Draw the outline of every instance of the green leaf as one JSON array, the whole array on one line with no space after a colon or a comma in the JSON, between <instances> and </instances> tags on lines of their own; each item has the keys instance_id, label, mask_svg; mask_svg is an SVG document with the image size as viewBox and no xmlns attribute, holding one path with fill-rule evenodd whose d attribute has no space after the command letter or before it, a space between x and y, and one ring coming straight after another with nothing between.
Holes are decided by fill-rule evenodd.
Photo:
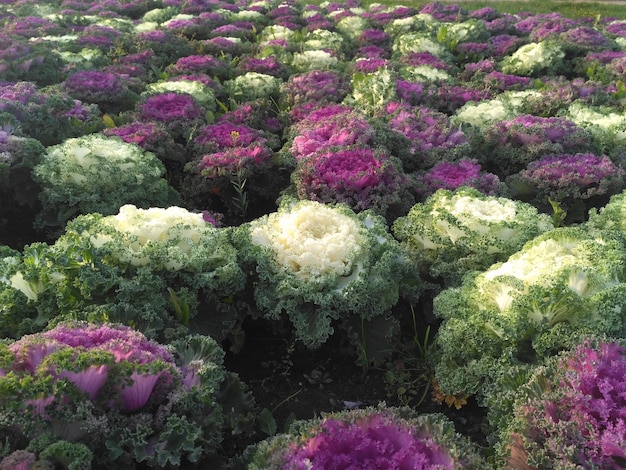
<instances>
[{"instance_id":1,"label":"green leaf","mask_svg":"<svg viewBox=\"0 0 626 470\"><path fill-rule=\"evenodd\" d=\"M103 122L106 128L113 128L117 127L114 121L108 114L104 114L102 117Z\"/></svg>"},{"instance_id":2,"label":"green leaf","mask_svg":"<svg viewBox=\"0 0 626 470\"><path fill-rule=\"evenodd\" d=\"M291 426L296 420L296 416L294 412L291 412L287 417L284 424L283 428L285 433L288 433Z\"/></svg>"},{"instance_id":3,"label":"green leaf","mask_svg":"<svg viewBox=\"0 0 626 470\"><path fill-rule=\"evenodd\" d=\"M260 412L259 419L261 431L268 435L268 436L272 436L276 433L277 429L277 424L275 419L272 413L268 408L265 408Z\"/></svg>"}]
</instances>

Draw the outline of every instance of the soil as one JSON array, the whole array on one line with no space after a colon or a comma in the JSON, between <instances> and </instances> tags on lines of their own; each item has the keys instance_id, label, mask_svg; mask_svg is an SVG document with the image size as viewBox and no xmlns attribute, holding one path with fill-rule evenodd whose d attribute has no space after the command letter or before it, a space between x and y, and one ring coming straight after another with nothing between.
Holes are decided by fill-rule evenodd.
<instances>
[{"instance_id":1,"label":"soil","mask_svg":"<svg viewBox=\"0 0 626 470\"><path fill-rule=\"evenodd\" d=\"M257 430L252 436L226 443L225 454L237 455L249 444L267 438L270 431L263 417L269 413L276 423L276 433L284 432L294 419L311 419L324 413L377 405L382 402L389 406L400 406L407 405L423 413L443 413L453 421L458 432L469 437L482 447L487 445L483 429L485 410L479 407L471 399L460 409L437 403L432 399L430 382L420 377L424 370L409 371L404 367L411 358L419 357L418 352L404 349L393 354L380 365L365 368L357 363L353 350L336 335L319 349L314 351L308 350L288 334L275 332L266 324L251 319L244 327L246 338L243 348L236 353L227 350L226 368L237 373L252 392L256 402ZM407 391L402 395L397 394L398 384L391 386L385 378L389 369L407 371Z\"/></svg>"}]
</instances>

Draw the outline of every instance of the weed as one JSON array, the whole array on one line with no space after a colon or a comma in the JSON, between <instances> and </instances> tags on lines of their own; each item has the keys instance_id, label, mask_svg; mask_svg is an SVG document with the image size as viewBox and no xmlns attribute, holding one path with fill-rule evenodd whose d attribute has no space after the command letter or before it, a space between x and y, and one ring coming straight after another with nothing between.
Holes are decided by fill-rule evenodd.
<instances>
[{"instance_id":1,"label":"weed","mask_svg":"<svg viewBox=\"0 0 626 470\"><path fill-rule=\"evenodd\" d=\"M404 405L418 406L423 403L429 392L434 379L433 362L430 340L431 329L429 324L422 336L418 330L414 308L411 307L413 334L411 341L401 346L399 350L395 351L394 359L386 363L385 379L387 383L387 394L388 398L397 400Z\"/></svg>"}]
</instances>

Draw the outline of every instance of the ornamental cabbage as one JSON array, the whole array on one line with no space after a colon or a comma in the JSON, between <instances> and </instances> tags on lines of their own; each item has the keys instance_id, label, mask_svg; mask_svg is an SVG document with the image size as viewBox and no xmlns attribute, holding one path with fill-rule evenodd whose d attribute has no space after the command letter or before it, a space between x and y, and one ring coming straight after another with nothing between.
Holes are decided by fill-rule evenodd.
<instances>
[{"instance_id":1,"label":"ornamental cabbage","mask_svg":"<svg viewBox=\"0 0 626 470\"><path fill-rule=\"evenodd\" d=\"M527 370L540 364L546 359L562 349L570 347L585 333L621 337L626 333L625 309L626 299L626 288L624 267L626 260L622 237L616 232L607 231L589 232L583 227L560 227L538 236L504 262L495 264L486 271L467 274L461 287L446 288L434 300L434 314L443 320L433 345L437 356L435 374L443 391L448 394L478 394L479 400L497 400L498 391L492 387L513 369Z\"/></svg>"},{"instance_id":2,"label":"ornamental cabbage","mask_svg":"<svg viewBox=\"0 0 626 470\"><path fill-rule=\"evenodd\" d=\"M224 83L224 86L229 96L237 102L251 101L262 98L277 97L281 83L280 79L270 75L254 72L248 72Z\"/></svg>"},{"instance_id":3,"label":"ornamental cabbage","mask_svg":"<svg viewBox=\"0 0 626 470\"><path fill-rule=\"evenodd\" d=\"M319 102L336 103L341 101L349 93L349 85L345 77L337 72L330 70L327 71L315 70L306 73L296 74L290 76L286 82L281 85L281 93L285 101L288 106L294 106L310 102Z\"/></svg>"},{"instance_id":4,"label":"ornamental cabbage","mask_svg":"<svg viewBox=\"0 0 626 470\"><path fill-rule=\"evenodd\" d=\"M593 140L590 133L570 120L563 117L543 117L523 114L513 118L495 122L485 129L475 133L473 145L479 161L485 168L503 178L523 170L531 163L546 155L583 152L593 150Z\"/></svg>"},{"instance_id":5,"label":"ornamental cabbage","mask_svg":"<svg viewBox=\"0 0 626 470\"><path fill-rule=\"evenodd\" d=\"M256 213L249 212L250 201L254 201L256 207L263 208L267 206L275 207L275 201L289 181L289 172L278 166L272 157L272 150L265 145L256 143L248 146L235 146L206 154L198 161L191 162L184 168L187 174L180 192L189 200L193 200L196 207L212 207L219 212L231 217L233 222L247 220L259 215L258 208Z\"/></svg>"},{"instance_id":6,"label":"ornamental cabbage","mask_svg":"<svg viewBox=\"0 0 626 470\"><path fill-rule=\"evenodd\" d=\"M351 85L351 93L345 98L344 102L353 106L368 115L373 115L382 110L387 103L396 99L396 77L394 72L387 68L383 68L371 73L367 73L357 72L353 74Z\"/></svg>"},{"instance_id":7,"label":"ornamental cabbage","mask_svg":"<svg viewBox=\"0 0 626 470\"><path fill-rule=\"evenodd\" d=\"M362 332L361 328L376 321L380 323L379 329L387 328L380 337L390 336L395 327L395 319L385 317L402 295L418 296L419 284L413 264L390 234L383 219L367 210L357 214L343 205L327 205L314 201L298 201L285 197L277 211L240 226L237 231L235 243L244 261L256 275L254 296L258 307L265 318L278 320L287 316L292 323L298 339L311 349L324 344L334 331L333 321L340 320L342 328L351 328L357 325L356 332Z\"/></svg>"},{"instance_id":8,"label":"ornamental cabbage","mask_svg":"<svg viewBox=\"0 0 626 470\"><path fill-rule=\"evenodd\" d=\"M338 66L339 60L332 52L321 50L308 50L294 53L290 65L295 71L301 73L311 72L317 70L323 71L332 69Z\"/></svg>"},{"instance_id":9,"label":"ornamental cabbage","mask_svg":"<svg viewBox=\"0 0 626 470\"><path fill-rule=\"evenodd\" d=\"M356 212L371 209L376 213L391 219L391 215L404 213L414 204L414 197L411 190L411 179L403 172L401 162L382 151L376 151L368 147L349 146L321 150L306 158L299 160L291 177L298 197L302 199L315 200L324 203L344 203Z\"/></svg>"},{"instance_id":10,"label":"ornamental cabbage","mask_svg":"<svg viewBox=\"0 0 626 470\"><path fill-rule=\"evenodd\" d=\"M209 86L197 81L182 79L174 81L161 81L154 83L148 84L142 96L147 96L151 95L171 92L189 94L208 112L214 112L217 106L213 90Z\"/></svg>"},{"instance_id":11,"label":"ornamental cabbage","mask_svg":"<svg viewBox=\"0 0 626 470\"><path fill-rule=\"evenodd\" d=\"M403 469L484 469L489 467L480 456L476 446L455 431L454 424L441 414L418 415L409 408L394 408L380 405L376 408L329 413L320 418L294 422L288 432L260 442L246 449L242 460L247 470L287 470L320 469L357 469L374 468L382 470Z\"/></svg>"},{"instance_id":12,"label":"ornamental cabbage","mask_svg":"<svg viewBox=\"0 0 626 470\"><path fill-rule=\"evenodd\" d=\"M229 241L227 232L205 221L203 214L190 212L178 207L141 209L127 204L116 215L106 216L97 213L82 215L69 222L65 231L53 245L35 244L26 248L20 257L7 256L0 265L0 282L8 289L18 291L31 302L25 305L21 301L5 305L6 312L0 324L3 335L12 336L28 328L40 331L53 319L65 316L89 320L108 320L131 325L152 337L178 336L190 327L222 339L234 326L243 312L231 298L244 287L245 276L238 263L236 250Z\"/></svg>"},{"instance_id":13,"label":"ornamental cabbage","mask_svg":"<svg viewBox=\"0 0 626 470\"><path fill-rule=\"evenodd\" d=\"M507 195L507 191L506 187L495 174L489 173L481 170L481 166L474 160L468 159L462 159L457 162L451 162L441 161L428 170L420 173L417 177L417 186L416 191L423 200L432 195L439 189L445 189L453 191L463 186L467 186L472 187L487 195L494 196L503 196Z\"/></svg>"},{"instance_id":14,"label":"ornamental cabbage","mask_svg":"<svg viewBox=\"0 0 626 470\"><path fill-rule=\"evenodd\" d=\"M198 102L194 96L188 93L166 91L162 93L144 94L136 107L137 119L143 122L155 122L160 123L166 127L168 131L176 141L184 142L192 135L196 128L200 127L206 124L206 112L203 106Z\"/></svg>"},{"instance_id":15,"label":"ornamental cabbage","mask_svg":"<svg viewBox=\"0 0 626 470\"><path fill-rule=\"evenodd\" d=\"M116 137L107 137L101 134L92 134L76 138L67 139L61 144L49 147L41 162L33 168L33 177L42 187L40 197L42 208L37 224L41 226L63 227L68 220L80 214L99 213L106 215L115 214L123 204L133 204L143 207L167 205L178 203L179 196L164 178L165 168L155 155L144 151L136 145L129 144Z\"/></svg>"},{"instance_id":16,"label":"ornamental cabbage","mask_svg":"<svg viewBox=\"0 0 626 470\"><path fill-rule=\"evenodd\" d=\"M46 455L54 456L56 447L71 449L66 443L83 444L103 467L122 463L132 469L147 465L161 468L196 462L217 453L234 410L224 409L220 403L220 387L238 380L222 368L223 353L216 341L208 337L190 336L168 347L149 340L132 328L119 325L72 322L60 324L48 331L22 337L19 341L1 345L0 402L4 414L0 429L3 436L9 436L4 443L8 452L23 450L24 442L29 442L28 450L45 459ZM250 400L244 395L228 397L244 404ZM244 416L249 403L238 409Z\"/></svg>"},{"instance_id":17,"label":"ornamental cabbage","mask_svg":"<svg viewBox=\"0 0 626 470\"><path fill-rule=\"evenodd\" d=\"M603 106L590 106L579 101L575 101L568 107L566 116L582 128L590 132L594 139L607 155L611 156L615 155L621 158L621 153L626 135L626 116L622 113L616 112L611 108Z\"/></svg>"},{"instance_id":18,"label":"ornamental cabbage","mask_svg":"<svg viewBox=\"0 0 626 470\"><path fill-rule=\"evenodd\" d=\"M311 51L320 50L331 51L335 53L341 53L345 46L344 45L345 39L340 33L326 30L327 29L317 29L306 34L303 39L302 45L303 51Z\"/></svg>"},{"instance_id":19,"label":"ornamental cabbage","mask_svg":"<svg viewBox=\"0 0 626 470\"><path fill-rule=\"evenodd\" d=\"M543 212L549 212L551 203L558 202L560 207L567 212L568 221L584 221L590 206L600 207L604 206L611 196L621 191L626 185L625 180L626 172L622 167L615 164L607 156L600 156L590 153L578 153L573 155L567 154L549 155L531 163L522 171L507 178L507 183L511 189L512 197L523 200L532 204Z\"/></svg>"},{"instance_id":20,"label":"ornamental cabbage","mask_svg":"<svg viewBox=\"0 0 626 470\"><path fill-rule=\"evenodd\" d=\"M443 160L454 161L466 156L471 150L467 137L460 128L452 124L448 116L425 106L413 106L398 102L390 102L384 108L384 119L392 133L404 137L408 142L408 149L397 153L406 171L422 170L431 167Z\"/></svg>"},{"instance_id":21,"label":"ornamental cabbage","mask_svg":"<svg viewBox=\"0 0 626 470\"><path fill-rule=\"evenodd\" d=\"M115 73L95 70L82 70L70 75L62 84L63 89L71 96L84 102L98 104L100 108L103 112L111 112L132 109L137 99L137 95L131 91L128 85L120 75Z\"/></svg>"},{"instance_id":22,"label":"ornamental cabbage","mask_svg":"<svg viewBox=\"0 0 626 470\"><path fill-rule=\"evenodd\" d=\"M590 209L589 214L588 226L600 230L616 230L626 237L626 190L618 194L612 196L607 204L599 209L594 208Z\"/></svg>"},{"instance_id":23,"label":"ornamental cabbage","mask_svg":"<svg viewBox=\"0 0 626 470\"><path fill-rule=\"evenodd\" d=\"M545 40L524 45L508 56L501 62L501 71L505 73L525 76L556 75L561 71L565 71L565 64L563 60L565 57L565 53L559 43L556 41Z\"/></svg>"},{"instance_id":24,"label":"ornamental cabbage","mask_svg":"<svg viewBox=\"0 0 626 470\"><path fill-rule=\"evenodd\" d=\"M323 149L334 147L345 147L353 145L364 145L369 143L374 135L374 129L363 114L348 106L336 104L329 104L313 110L292 126L291 131L294 137L289 148L291 156L296 160L304 159Z\"/></svg>"},{"instance_id":25,"label":"ornamental cabbage","mask_svg":"<svg viewBox=\"0 0 626 470\"><path fill-rule=\"evenodd\" d=\"M596 468L601 469L622 468L626 459L626 423L623 410L626 406L626 349L621 341L600 340L595 339L584 342L565 352L546 366L539 369L518 392L512 421L502 431L499 446L499 456L508 468Z\"/></svg>"},{"instance_id":26,"label":"ornamental cabbage","mask_svg":"<svg viewBox=\"0 0 626 470\"><path fill-rule=\"evenodd\" d=\"M440 189L423 202L414 205L407 215L396 220L391 228L395 236L416 261L426 274L443 283L444 286L458 285L465 273L474 270L485 270L494 263L505 260L538 235L554 228L549 216L538 212L534 207L529 204L502 197L488 196L473 188L462 187L454 191Z\"/></svg>"},{"instance_id":27,"label":"ornamental cabbage","mask_svg":"<svg viewBox=\"0 0 626 470\"><path fill-rule=\"evenodd\" d=\"M103 127L98 106L94 104L85 104L63 92L53 89L48 93L41 92L34 83L26 82L18 82L16 83L1 83L0 88L0 111L12 115L20 124L20 131L23 136L37 139L45 146L59 144L65 139L80 136L97 131ZM3 73L4 80L9 79Z\"/></svg>"}]
</instances>

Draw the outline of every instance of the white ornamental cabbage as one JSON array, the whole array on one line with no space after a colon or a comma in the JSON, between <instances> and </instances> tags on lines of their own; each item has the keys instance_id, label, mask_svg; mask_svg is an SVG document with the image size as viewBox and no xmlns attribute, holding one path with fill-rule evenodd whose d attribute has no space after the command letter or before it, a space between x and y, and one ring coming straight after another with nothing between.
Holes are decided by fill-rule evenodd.
<instances>
[{"instance_id":1,"label":"white ornamental cabbage","mask_svg":"<svg viewBox=\"0 0 626 470\"><path fill-rule=\"evenodd\" d=\"M41 219L41 225L55 225L52 219L57 218L56 223L62 226L71 218L79 213L99 212L106 215L116 213L122 205L128 204L156 206L173 204L179 200L179 196L163 177L165 173L165 167L153 153L142 150L139 146L125 142L117 137L108 137L102 134L93 134L67 139L60 144L49 147L41 162L33 169L33 176L42 187L41 197L43 208Z\"/></svg>"},{"instance_id":2,"label":"white ornamental cabbage","mask_svg":"<svg viewBox=\"0 0 626 470\"><path fill-rule=\"evenodd\" d=\"M307 50L302 52L293 54L291 64L292 68L298 72L308 72L318 70L329 70L335 68L339 62L338 58L328 51L322 50Z\"/></svg>"},{"instance_id":3,"label":"white ornamental cabbage","mask_svg":"<svg viewBox=\"0 0 626 470\"><path fill-rule=\"evenodd\" d=\"M541 72L545 72L551 69L559 69L566 54L556 42L541 41L524 45L503 60L501 66L502 72L509 74L527 76L532 76Z\"/></svg>"},{"instance_id":4,"label":"white ornamental cabbage","mask_svg":"<svg viewBox=\"0 0 626 470\"><path fill-rule=\"evenodd\" d=\"M484 270L494 263L505 259L519 250L527 242L539 235L554 228L551 218L546 214L539 213L535 207L529 204L507 198L485 195L473 188L460 188L454 191L439 189L423 203L416 204L405 217L397 218L393 225L394 234L422 267L428 269L428 274L442 279L446 285L459 284L464 274L471 270Z\"/></svg>"},{"instance_id":5,"label":"white ornamental cabbage","mask_svg":"<svg viewBox=\"0 0 626 470\"><path fill-rule=\"evenodd\" d=\"M266 74L254 72L248 72L245 74L237 77L224 83L225 88L231 97L239 102L247 101L251 101L262 98L268 98L278 93L280 88L281 80L273 76Z\"/></svg>"},{"instance_id":6,"label":"white ornamental cabbage","mask_svg":"<svg viewBox=\"0 0 626 470\"><path fill-rule=\"evenodd\" d=\"M333 320L349 330L359 325L358 337L368 325L386 330L382 337L393 334L397 320L385 315L398 301L401 295L417 296L421 286L413 263L390 233L384 219L368 211L356 213L344 205L326 205L315 201L284 198L277 211L238 227L234 232L234 241L247 271L256 275L254 296L259 309L266 318L278 320L287 316L293 325L297 336L308 347L315 348L324 343L334 331Z\"/></svg>"},{"instance_id":7,"label":"white ornamental cabbage","mask_svg":"<svg viewBox=\"0 0 626 470\"><path fill-rule=\"evenodd\" d=\"M101 222L102 226L112 228L120 235L115 237L105 232L98 232L91 235L90 240L94 246L99 247L112 242L118 245L116 251L121 262L128 262L134 266L145 266L154 261L150 256L155 247L159 245L166 246L171 256L163 260L163 268L170 270L177 270L194 267L193 252L200 249L204 243L213 238L217 229L205 221L201 213L193 213L184 208L173 206L166 208L156 208L140 209L131 204L121 207L118 214L103 218Z\"/></svg>"},{"instance_id":8,"label":"white ornamental cabbage","mask_svg":"<svg viewBox=\"0 0 626 470\"><path fill-rule=\"evenodd\" d=\"M362 250L364 240L358 220L319 203L301 205L288 212L278 212L271 214L265 219L260 219L251 223L250 230L250 237L253 244L271 248L275 254L277 263L302 281L329 275L336 276L348 276L358 265L357 261Z\"/></svg>"}]
</instances>

